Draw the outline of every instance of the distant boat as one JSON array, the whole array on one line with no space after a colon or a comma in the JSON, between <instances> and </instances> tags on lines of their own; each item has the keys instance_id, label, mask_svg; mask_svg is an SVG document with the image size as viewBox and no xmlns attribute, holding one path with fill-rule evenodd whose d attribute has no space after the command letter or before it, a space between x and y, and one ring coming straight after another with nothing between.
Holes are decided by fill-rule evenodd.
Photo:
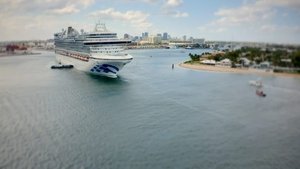
<instances>
[{"instance_id":1,"label":"distant boat","mask_svg":"<svg viewBox=\"0 0 300 169\"><path fill-rule=\"evenodd\" d=\"M257 89L256 91L256 95L260 96L261 97L266 97L266 94L261 90Z\"/></svg>"},{"instance_id":2,"label":"distant boat","mask_svg":"<svg viewBox=\"0 0 300 169\"><path fill-rule=\"evenodd\" d=\"M189 46L188 46L184 49L193 49L193 47Z\"/></svg>"},{"instance_id":3,"label":"distant boat","mask_svg":"<svg viewBox=\"0 0 300 169\"><path fill-rule=\"evenodd\" d=\"M263 86L262 82L257 80L258 81L252 80L250 82L249 80L249 85L257 87L261 87L259 88L263 87Z\"/></svg>"},{"instance_id":4,"label":"distant boat","mask_svg":"<svg viewBox=\"0 0 300 169\"><path fill-rule=\"evenodd\" d=\"M255 92L257 96L264 97L266 97L266 95L263 91L262 88L263 90L263 85L261 80L258 80L254 81L256 80L251 80L250 82L249 80L249 85L252 86L254 86L256 88L256 92Z\"/></svg>"}]
</instances>

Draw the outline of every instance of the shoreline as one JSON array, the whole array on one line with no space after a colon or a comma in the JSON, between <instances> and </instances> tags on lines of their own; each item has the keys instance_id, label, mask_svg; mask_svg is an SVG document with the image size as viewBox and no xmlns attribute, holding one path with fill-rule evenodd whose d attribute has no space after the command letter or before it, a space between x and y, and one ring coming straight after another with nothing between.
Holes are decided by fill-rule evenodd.
<instances>
[{"instance_id":1,"label":"shoreline","mask_svg":"<svg viewBox=\"0 0 300 169\"><path fill-rule=\"evenodd\" d=\"M230 73L249 74L253 74L265 76L276 76L287 77L291 77L300 78L300 74L286 73L281 73L267 72L264 70L255 69L251 68L234 68L223 66L215 66L199 64L194 64L180 63L179 66L184 68L196 70L204 71L217 72L226 73Z\"/></svg>"},{"instance_id":2,"label":"shoreline","mask_svg":"<svg viewBox=\"0 0 300 169\"><path fill-rule=\"evenodd\" d=\"M33 55L38 55L42 53L28 53L14 54L0 53L0 57L6 57L19 56Z\"/></svg>"}]
</instances>

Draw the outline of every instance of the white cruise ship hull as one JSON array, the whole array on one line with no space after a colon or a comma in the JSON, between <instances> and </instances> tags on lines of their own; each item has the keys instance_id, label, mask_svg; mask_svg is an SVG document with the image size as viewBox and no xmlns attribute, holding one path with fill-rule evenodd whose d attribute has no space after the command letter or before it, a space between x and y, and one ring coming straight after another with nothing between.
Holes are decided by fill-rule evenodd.
<instances>
[{"instance_id":1,"label":"white cruise ship hull","mask_svg":"<svg viewBox=\"0 0 300 169\"><path fill-rule=\"evenodd\" d=\"M68 64L73 65L76 69L95 75L104 76L112 78L116 78L118 73L127 63L131 62L132 58L132 56L131 55L113 56L93 57L88 58L90 59L83 59L67 56L57 53L56 54L56 58L59 63L64 64Z\"/></svg>"}]
</instances>

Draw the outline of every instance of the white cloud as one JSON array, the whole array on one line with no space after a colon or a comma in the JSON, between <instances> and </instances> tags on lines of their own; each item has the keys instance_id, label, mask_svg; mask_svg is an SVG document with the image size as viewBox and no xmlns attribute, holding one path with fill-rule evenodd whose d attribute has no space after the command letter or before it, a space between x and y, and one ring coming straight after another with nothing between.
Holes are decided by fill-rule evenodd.
<instances>
[{"instance_id":1,"label":"white cloud","mask_svg":"<svg viewBox=\"0 0 300 169\"><path fill-rule=\"evenodd\" d=\"M177 8L183 4L183 1L181 0L164 0L164 6L163 4L161 10L163 14L176 18L180 18L187 17L190 15L186 12L182 12L175 9Z\"/></svg>"},{"instance_id":2,"label":"white cloud","mask_svg":"<svg viewBox=\"0 0 300 169\"><path fill-rule=\"evenodd\" d=\"M51 38L53 37L53 33L59 31L59 29L64 27L65 25L69 23L69 21L67 20L61 19L57 19L57 17L48 15L50 16L13 16L9 18L5 18L5 17L0 20L1 29L0 34L1 40L21 40L42 39L46 39Z\"/></svg>"},{"instance_id":3,"label":"white cloud","mask_svg":"<svg viewBox=\"0 0 300 169\"><path fill-rule=\"evenodd\" d=\"M300 1L298 0L259 0L261 1L257 1L256 4L260 6L264 6L269 7L273 6L280 7L287 7L296 9L300 9Z\"/></svg>"},{"instance_id":4,"label":"white cloud","mask_svg":"<svg viewBox=\"0 0 300 169\"><path fill-rule=\"evenodd\" d=\"M299 34L300 32L300 26L291 26L279 25L281 26L277 25L263 25L260 27L260 31L264 32L265 33L272 33L277 32L286 33Z\"/></svg>"},{"instance_id":5,"label":"white cloud","mask_svg":"<svg viewBox=\"0 0 300 169\"><path fill-rule=\"evenodd\" d=\"M30 13L34 13L34 12L40 15L45 13L49 14L49 11L55 11L55 13L61 13L61 14L78 12L80 9L85 8L89 6L94 3L95 0L33 0L29 2L25 0L1 0L0 3L0 11L8 14L8 13L12 15L17 15L21 14L24 15Z\"/></svg>"},{"instance_id":6,"label":"white cloud","mask_svg":"<svg viewBox=\"0 0 300 169\"><path fill-rule=\"evenodd\" d=\"M152 4L159 2L161 0L123 0L121 1L128 2L143 2L144 4L144 2Z\"/></svg>"},{"instance_id":7,"label":"white cloud","mask_svg":"<svg viewBox=\"0 0 300 169\"><path fill-rule=\"evenodd\" d=\"M164 15L170 16L174 18L182 18L187 17L190 15L186 12L181 12L176 10L170 9L166 9L162 10Z\"/></svg>"},{"instance_id":8,"label":"white cloud","mask_svg":"<svg viewBox=\"0 0 300 169\"><path fill-rule=\"evenodd\" d=\"M262 25L260 28L261 31L266 32L274 32L278 30L278 28L274 25Z\"/></svg>"},{"instance_id":9,"label":"white cloud","mask_svg":"<svg viewBox=\"0 0 300 169\"><path fill-rule=\"evenodd\" d=\"M300 1L298 0L256 0L255 2L251 1L252 3L245 2L242 6L237 8L221 9L216 12L215 15L219 17L218 19L212 22L213 23L219 25L225 26L247 24L260 24L265 22L271 19L275 16L277 12L274 7L281 8L287 8L292 9L290 8L300 9Z\"/></svg>"},{"instance_id":10,"label":"white cloud","mask_svg":"<svg viewBox=\"0 0 300 169\"><path fill-rule=\"evenodd\" d=\"M63 16L65 15L80 12L80 10L89 6L95 1L93 0L33 0L29 2L25 0L0 0L0 33L1 41L8 40L15 40L38 39L43 39L52 38L54 32L59 31L59 29L67 26L68 25L77 25L84 28L84 21L81 21L82 25L73 22L72 24L70 21L70 16ZM62 15L58 19L58 15Z\"/></svg>"},{"instance_id":11,"label":"white cloud","mask_svg":"<svg viewBox=\"0 0 300 169\"><path fill-rule=\"evenodd\" d=\"M183 0L124 0L122 1L129 2L141 2L150 4L160 6L161 8L161 13L172 17L177 18L187 17L190 15L186 12L181 12L175 9L177 8L183 4Z\"/></svg>"},{"instance_id":12,"label":"white cloud","mask_svg":"<svg viewBox=\"0 0 300 169\"><path fill-rule=\"evenodd\" d=\"M155 3L159 1L157 0L143 0L146 2L151 3Z\"/></svg>"},{"instance_id":13,"label":"white cloud","mask_svg":"<svg viewBox=\"0 0 300 169\"><path fill-rule=\"evenodd\" d=\"M172 16L176 18L187 17L189 16L189 14L185 12L182 12L176 11L176 13Z\"/></svg>"},{"instance_id":14,"label":"white cloud","mask_svg":"<svg viewBox=\"0 0 300 169\"><path fill-rule=\"evenodd\" d=\"M166 6L175 7L179 6L183 3L182 0L165 0L165 4Z\"/></svg>"},{"instance_id":15,"label":"white cloud","mask_svg":"<svg viewBox=\"0 0 300 169\"><path fill-rule=\"evenodd\" d=\"M273 19L278 12L274 7L280 7L284 8L293 6L294 7L300 6L300 0L284 0L286 1L278 0L257 0L255 1L244 1L244 4L242 6L235 8L220 9L214 13L218 18L214 20L209 23L205 24L206 27L210 27L213 29L217 27L229 28L232 27L244 27L247 29L255 26L260 27L261 25L265 25L261 30L271 29L271 27L266 27L266 25L271 25Z\"/></svg>"},{"instance_id":16,"label":"white cloud","mask_svg":"<svg viewBox=\"0 0 300 169\"><path fill-rule=\"evenodd\" d=\"M82 4L83 5L85 6L83 7L87 7L94 3L94 0L81 0L77 1L78 2ZM75 2L76 2L76 1L75 1Z\"/></svg>"},{"instance_id":17,"label":"white cloud","mask_svg":"<svg viewBox=\"0 0 300 169\"><path fill-rule=\"evenodd\" d=\"M63 8L57 9L52 10L51 12L57 14L70 14L79 12L80 10L75 7L74 5L69 5L71 6L67 6Z\"/></svg>"},{"instance_id":18,"label":"white cloud","mask_svg":"<svg viewBox=\"0 0 300 169\"><path fill-rule=\"evenodd\" d=\"M283 16L289 17L285 12L288 10L290 11L296 9L296 14L300 8L300 0L245 0L243 4L239 7L233 8L220 9L214 13L217 18L197 28L201 34L215 36L214 34L219 33L218 37L223 37L227 38L231 36L236 38L233 39L240 40L263 41L284 42L299 42L300 27L300 23L294 23L286 25L279 25L275 23Z\"/></svg>"},{"instance_id":19,"label":"white cloud","mask_svg":"<svg viewBox=\"0 0 300 169\"><path fill-rule=\"evenodd\" d=\"M147 20L149 15L149 14L141 12L142 11L130 11L122 12L118 11L113 8L109 8L107 9L98 11L90 13L90 16L97 17L105 19L109 19L121 21L130 23L132 26L137 27L140 29L144 29L145 30L152 26L152 24Z\"/></svg>"},{"instance_id":20,"label":"white cloud","mask_svg":"<svg viewBox=\"0 0 300 169\"><path fill-rule=\"evenodd\" d=\"M197 28L198 30L201 34L210 33L222 33L226 31L228 29L221 27L213 27L213 28L206 25L205 26L201 26Z\"/></svg>"},{"instance_id":21,"label":"white cloud","mask_svg":"<svg viewBox=\"0 0 300 169\"><path fill-rule=\"evenodd\" d=\"M214 14L220 18L213 22L215 23L215 24L224 26L235 25L247 24L264 20L271 18L274 14L274 11L271 9L263 6L259 6L256 4L246 5L238 8L228 9L221 9Z\"/></svg>"}]
</instances>

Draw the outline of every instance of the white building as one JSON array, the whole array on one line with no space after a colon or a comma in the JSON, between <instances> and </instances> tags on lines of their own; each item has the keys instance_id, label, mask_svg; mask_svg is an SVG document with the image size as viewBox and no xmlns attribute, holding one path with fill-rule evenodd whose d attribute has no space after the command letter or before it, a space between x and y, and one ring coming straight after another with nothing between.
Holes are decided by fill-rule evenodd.
<instances>
[{"instance_id":1,"label":"white building","mask_svg":"<svg viewBox=\"0 0 300 169\"><path fill-rule=\"evenodd\" d=\"M55 45L54 42L46 42L45 48L48 49L54 49Z\"/></svg>"},{"instance_id":2,"label":"white building","mask_svg":"<svg viewBox=\"0 0 300 169\"><path fill-rule=\"evenodd\" d=\"M250 66L251 62L250 60L244 57L240 58L239 61L241 61L243 66L247 66L246 67Z\"/></svg>"},{"instance_id":3,"label":"white building","mask_svg":"<svg viewBox=\"0 0 300 169\"><path fill-rule=\"evenodd\" d=\"M262 62L259 64L259 66L260 68L265 69L269 69L271 65L270 62L266 61Z\"/></svg>"},{"instance_id":4,"label":"white building","mask_svg":"<svg viewBox=\"0 0 300 169\"><path fill-rule=\"evenodd\" d=\"M205 39L203 38L199 39L192 39L192 43L195 44L204 44L205 43Z\"/></svg>"},{"instance_id":5,"label":"white building","mask_svg":"<svg viewBox=\"0 0 300 169\"><path fill-rule=\"evenodd\" d=\"M217 61L217 65L226 66L231 66L232 63L230 59L226 58L222 60L218 62Z\"/></svg>"},{"instance_id":6,"label":"white building","mask_svg":"<svg viewBox=\"0 0 300 169\"><path fill-rule=\"evenodd\" d=\"M148 38L148 42L151 44L161 44L162 40L162 37L160 36L152 36L154 35L151 36Z\"/></svg>"},{"instance_id":7,"label":"white building","mask_svg":"<svg viewBox=\"0 0 300 169\"><path fill-rule=\"evenodd\" d=\"M200 61L200 63L208 65L215 65L216 63L216 61L214 60L202 60L204 61Z\"/></svg>"}]
</instances>

